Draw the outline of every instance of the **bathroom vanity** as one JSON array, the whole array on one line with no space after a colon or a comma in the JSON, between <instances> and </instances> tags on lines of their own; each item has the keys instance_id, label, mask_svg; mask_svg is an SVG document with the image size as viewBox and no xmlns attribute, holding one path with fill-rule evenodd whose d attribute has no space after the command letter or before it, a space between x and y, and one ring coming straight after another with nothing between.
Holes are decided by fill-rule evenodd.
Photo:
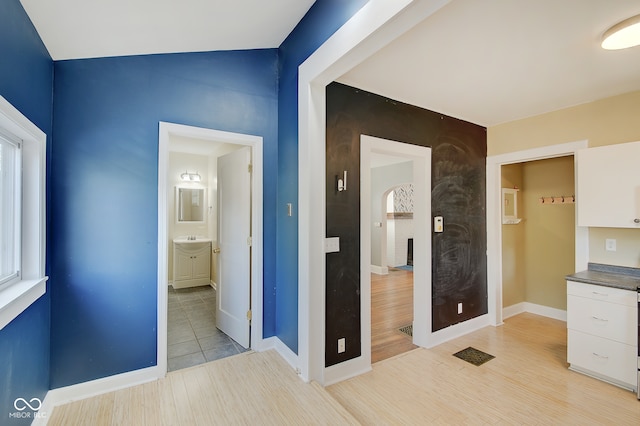
<instances>
[{"instance_id":1,"label":"bathroom vanity","mask_svg":"<svg viewBox=\"0 0 640 426\"><path fill-rule=\"evenodd\" d=\"M173 287L178 289L182 288L207 285L211 284L210 270L211 272L211 240L203 238L190 239L186 238L173 239Z\"/></svg>"}]
</instances>

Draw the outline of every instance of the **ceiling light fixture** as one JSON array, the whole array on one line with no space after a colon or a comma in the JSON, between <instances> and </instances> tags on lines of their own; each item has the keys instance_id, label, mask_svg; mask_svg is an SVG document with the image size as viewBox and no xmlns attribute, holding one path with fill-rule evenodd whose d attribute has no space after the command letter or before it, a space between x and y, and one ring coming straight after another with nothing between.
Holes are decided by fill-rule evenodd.
<instances>
[{"instance_id":1,"label":"ceiling light fixture","mask_svg":"<svg viewBox=\"0 0 640 426\"><path fill-rule=\"evenodd\" d=\"M190 173L186 170L185 172L181 174L181 179L184 181L199 182L201 181L201 177L198 172L194 173Z\"/></svg>"},{"instance_id":2,"label":"ceiling light fixture","mask_svg":"<svg viewBox=\"0 0 640 426\"><path fill-rule=\"evenodd\" d=\"M640 45L640 15L636 15L621 22L613 26L604 33L601 44L602 48L609 50L618 50Z\"/></svg>"}]
</instances>

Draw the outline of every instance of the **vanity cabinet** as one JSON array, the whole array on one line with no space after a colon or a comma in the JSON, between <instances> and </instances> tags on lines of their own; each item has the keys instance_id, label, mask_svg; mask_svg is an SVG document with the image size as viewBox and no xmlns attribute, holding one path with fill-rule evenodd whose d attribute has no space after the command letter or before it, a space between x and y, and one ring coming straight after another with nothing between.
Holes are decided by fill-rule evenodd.
<instances>
[{"instance_id":1,"label":"vanity cabinet","mask_svg":"<svg viewBox=\"0 0 640 426\"><path fill-rule=\"evenodd\" d=\"M577 226L628 228L640 228L640 174L638 170L640 158L640 141L585 149L577 151Z\"/></svg>"},{"instance_id":2,"label":"vanity cabinet","mask_svg":"<svg viewBox=\"0 0 640 426\"><path fill-rule=\"evenodd\" d=\"M635 390L637 385L637 292L590 284L567 281L567 317L568 339L568 360L571 369L609 382L625 388Z\"/></svg>"},{"instance_id":3,"label":"vanity cabinet","mask_svg":"<svg viewBox=\"0 0 640 426\"><path fill-rule=\"evenodd\" d=\"M173 261L173 288L181 288L206 285L209 285L211 280L210 276L211 260L211 242L184 242L182 243L174 242Z\"/></svg>"}]
</instances>

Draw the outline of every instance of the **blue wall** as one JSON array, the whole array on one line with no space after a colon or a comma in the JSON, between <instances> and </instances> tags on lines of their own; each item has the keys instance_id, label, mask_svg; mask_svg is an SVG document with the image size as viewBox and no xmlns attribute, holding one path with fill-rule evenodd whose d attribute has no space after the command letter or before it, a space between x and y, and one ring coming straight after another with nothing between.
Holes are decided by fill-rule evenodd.
<instances>
[{"instance_id":1,"label":"blue wall","mask_svg":"<svg viewBox=\"0 0 640 426\"><path fill-rule=\"evenodd\" d=\"M51 258L52 311L51 386L55 388L150 366L156 365L157 226L158 122L163 121L262 136L264 140L264 302L265 337L273 336L275 325L275 212L277 164L277 50L265 50L140 56L55 62L54 121L50 210L52 223Z\"/></svg>"},{"instance_id":2,"label":"blue wall","mask_svg":"<svg viewBox=\"0 0 640 426\"><path fill-rule=\"evenodd\" d=\"M297 351L297 218L285 216L286 202L292 202L297 211L297 67L367 1L363 0L318 0L279 49L144 56L53 62L18 0L2 0L0 10L0 93L48 135L48 220L47 272L50 277L47 294L0 332L0 413L18 397L43 397L47 390L154 365L156 360L157 191L158 121L165 121L263 136L264 140L264 337L279 336L292 350Z\"/></svg>"},{"instance_id":3,"label":"blue wall","mask_svg":"<svg viewBox=\"0 0 640 426\"><path fill-rule=\"evenodd\" d=\"M0 76L0 94L46 134L50 148L52 113L52 92L53 66L50 57L18 0L1 0L0 5ZM9 418L9 412L15 412L13 405L16 398L22 397L28 400L32 398L43 398L49 387L49 356L50 300L48 292L0 331L0 424L30 424L32 419L16 420Z\"/></svg>"},{"instance_id":4,"label":"blue wall","mask_svg":"<svg viewBox=\"0 0 640 426\"><path fill-rule=\"evenodd\" d=\"M305 60L367 2L367 0L318 0L279 48L280 67L278 103L278 211L278 226L276 270L277 291L276 296L276 335L291 349L297 353L298 349L298 219L298 92L298 66ZM286 215L286 203L293 203L295 213L291 218Z\"/></svg>"}]
</instances>

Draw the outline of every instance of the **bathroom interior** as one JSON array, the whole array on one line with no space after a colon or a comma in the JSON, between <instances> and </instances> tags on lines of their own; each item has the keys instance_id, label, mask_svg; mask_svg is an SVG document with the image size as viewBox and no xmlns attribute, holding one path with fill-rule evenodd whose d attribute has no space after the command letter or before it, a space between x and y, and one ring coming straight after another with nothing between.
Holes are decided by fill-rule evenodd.
<instances>
[{"instance_id":1,"label":"bathroom interior","mask_svg":"<svg viewBox=\"0 0 640 426\"><path fill-rule=\"evenodd\" d=\"M167 194L168 249L168 284L167 341L168 371L173 371L241 353L247 350L216 327L216 320L217 226L217 158L239 148L239 145L228 144L175 136L170 141Z\"/></svg>"}]
</instances>

